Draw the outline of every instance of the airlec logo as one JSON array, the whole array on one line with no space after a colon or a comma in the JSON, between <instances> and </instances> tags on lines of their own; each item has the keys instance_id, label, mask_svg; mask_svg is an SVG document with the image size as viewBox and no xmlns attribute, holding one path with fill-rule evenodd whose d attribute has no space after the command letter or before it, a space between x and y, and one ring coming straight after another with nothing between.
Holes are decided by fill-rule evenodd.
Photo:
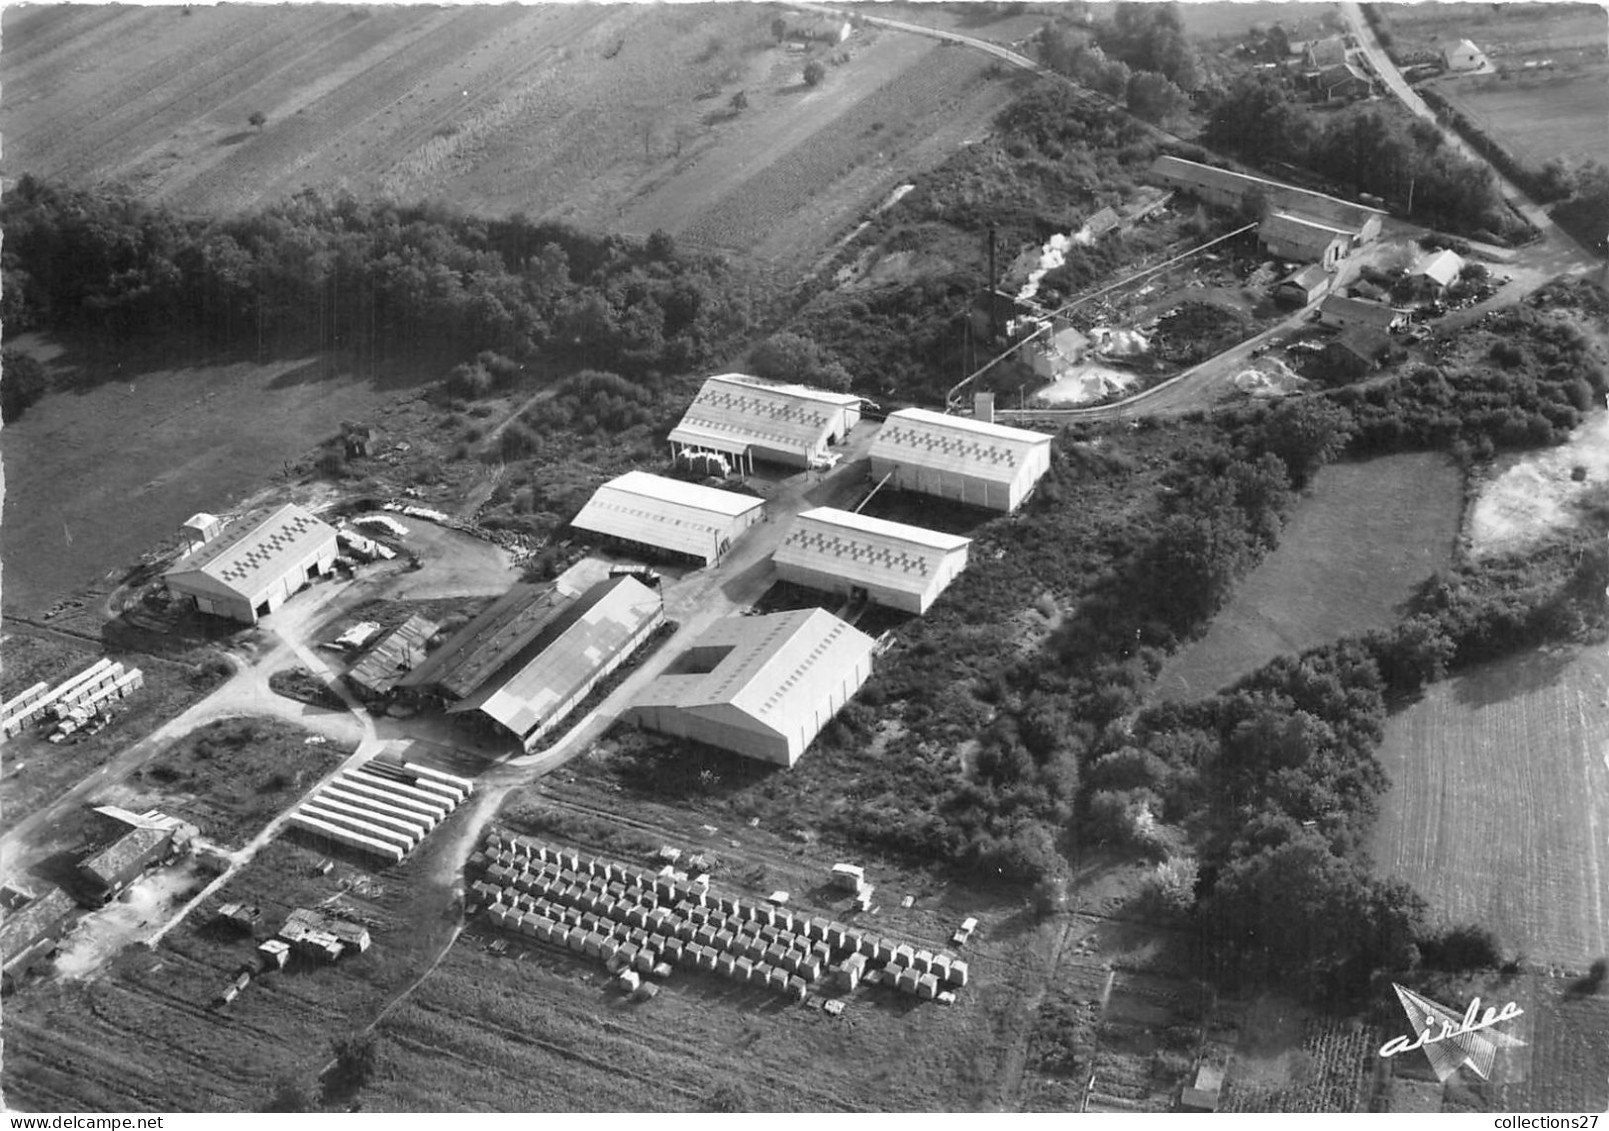
<instances>
[{"instance_id":1,"label":"airlec logo","mask_svg":"<svg viewBox=\"0 0 1609 1131\"><path fill-rule=\"evenodd\" d=\"M1452 1011L1401 986L1392 984L1417 1038L1395 1037L1380 1048L1380 1056L1387 1058L1403 1053L1423 1049L1439 1081L1444 1083L1465 1065L1483 1079L1488 1079L1498 1050L1524 1047L1525 1042L1509 1034L1496 1031L1493 1027L1524 1014L1513 1000L1499 1009L1489 1008L1481 1015L1479 997L1473 999L1462 1018Z\"/></svg>"}]
</instances>

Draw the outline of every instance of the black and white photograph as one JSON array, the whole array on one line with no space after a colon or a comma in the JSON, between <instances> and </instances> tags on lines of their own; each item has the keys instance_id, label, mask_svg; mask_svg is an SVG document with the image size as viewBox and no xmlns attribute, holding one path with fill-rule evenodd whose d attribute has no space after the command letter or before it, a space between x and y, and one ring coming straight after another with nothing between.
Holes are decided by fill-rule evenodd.
<instances>
[{"instance_id":1,"label":"black and white photograph","mask_svg":"<svg viewBox=\"0 0 1609 1131\"><path fill-rule=\"evenodd\" d=\"M1082 1118L1201 1113L1453 1118L1463 1127L1591 1130L1609 1107L1609 4L1590 2L1422 3L1030 0L425 3L43 3L0 1L0 959L0 1106L13 1127L186 1129L218 1114L643 1113Z\"/></svg>"}]
</instances>

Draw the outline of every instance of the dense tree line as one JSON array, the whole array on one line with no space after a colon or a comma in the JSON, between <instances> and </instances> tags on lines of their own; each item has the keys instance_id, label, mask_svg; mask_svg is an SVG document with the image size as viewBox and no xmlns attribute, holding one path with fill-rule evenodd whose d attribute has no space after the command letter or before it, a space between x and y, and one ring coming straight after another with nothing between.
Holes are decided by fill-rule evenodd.
<instances>
[{"instance_id":1,"label":"dense tree line","mask_svg":"<svg viewBox=\"0 0 1609 1131\"><path fill-rule=\"evenodd\" d=\"M1200 63L1184 32L1176 4L1118 3L1112 11L1112 19L1094 24L1094 42L1087 41L1081 31L1070 32L1058 22L1047 23L1039 32L1037 46L1040 60L1049 68L1124 104L1132 112L1148 121L1163 122L1186 107L1188 100L1185 92L1195 90L1200 83Z\"/></svg>"},{"instance_id":2,"label":"dense tree line","mask_svg":"<svg viewBox=\"0 0 1609 1131\"><path fill-rule=\"evenodd\" d=\"M515 217L499 220L477 219L434 204L405 206L307 190L258 212L222 220L187 217L115 190L71 190L25 176L5 195L0 214L7 236L3 251L6 333L37 327L102 335L111 341L180 333L215 348L339 347L384 353L432 344L465 354L492 349L520 361L545 355L629 373L697 367L746 322L727 295L730 279L720 261L680 255L669 237L659 232L644 244Z\"/></svg>"},{"instance_id":3,"label":"dense tree line","mask_svg":"<svg viewBox=\"0 0 1609 1131\"><path fill-rule=\"evenodd\" d=\"M1201 140L1267 170L1282 163L1306 168L1352 194L1370 193L1397 203L1412 199L1412 214L1434 226L1449 228L1495 242L1517 225L1508 213L1489 168L1467 159L1444 144L1441 132L1429 123L1370 106L1357 106L1321 115L1294 101L1279 81L1262 73L1243 76L1214 104Z\"/></svg>"}]
</instances>

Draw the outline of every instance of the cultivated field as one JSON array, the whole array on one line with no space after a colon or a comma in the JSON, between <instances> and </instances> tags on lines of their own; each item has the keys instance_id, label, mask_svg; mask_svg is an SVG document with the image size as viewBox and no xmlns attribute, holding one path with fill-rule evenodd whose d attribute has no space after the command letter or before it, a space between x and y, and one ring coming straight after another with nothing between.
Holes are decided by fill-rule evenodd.
<instances>
[{"instance_id":1,"label":"cultivated field","mask_svg":"<svg viewBox=\"0 0 1609 1131\"><path fill-rule=\"evenodd\" d=\"M1600 160L1609 150L1609 74L1599 68L1592 73L1545 78L1471 78L1437 82L1437 89L1475 123L1484 129L1520 161L1536 169L1556 156L1572 160Z\"/></svg>"},{"instance_id":2,"label":"cultivated field","mask_svg":"<svg viewBox=\"0 0 1609 1131\"><path fill-rule=\"evenodd\" d=\"M1435 912L1446 922L1479 924L1496 932L1505 946L1531 958L1580 970L1596 957L1609 955L1609 858L1604 845L1609 826L1609 658L1601 647L1527 652L1430 687L1421 701L1390 718L1379 754L1394 786L1386 795L1370 847L1382 873L1400 875L1431 900Z\"/></svg>"},{"instance_id":3,"label":"cultivated field","mask_svg":"<svg viewBox=\"0 0 1609 1131\"><path fill-rule=\"evenodd\" d=\"M1191 3L1178 5L1186 33L1200 40L1243 39L1254 24L1266 28L1278 22L1292 39L1309 39L1332 33L1341 27L1340 15L1334 4L1291 2L1250 2L1246 3Z\"/></svg>"},{"instance_id":4,"label":"cultivated field","mask_svg":"<svg viewBox=\"0 0 1609 1131\"><path fill-rule=\"evenodd\" d=\"M1605 35L1609 27L1603 7L1594 4L1510 3L1440 3L1432 4L1383 4L1377 6L1393 39L1394 52L1438 51L1468 37L1497 65L1518 66L1528 60L1550 58L1560 65L1605 58Z\"/></svg>"},{"instance_id":5,"label":"cultivated field","mask_svg":"<svg viewBox=\"0 0 1609 1131\"><path fill-rule=\"evenodd\" d=\"M122 179L142 195L199 211L222 212L263 204L310 185L411 199L440 197L470 211L564 219L586 227L646 233L656 228L763 256L816 255L880 193L980 130L1006 98L1005 84L984 79L985 58L912 36L864 31L831 53L842 61L814 91L800 81L805 57L778 47L769 29L778 9L748 4L640 6L538 4L439 8L322 6L154 8L52 6L6 12L1 63L8 94L0 120L8 140L3 167L8 179L30 172L77 182ZM749 103L741 112L729 104L741 90Z\"/></svg>"},{"instance_id":6,"label":"cultivated field","mask_svg":"<svg viewBox=\"0 0 1609 1131\"><path fill-rule=\"evenodd\" d=\"M1394 624L1413 587L1450 562L1459 527L1463 484L1461 473L1443 455L1415 454L1328 465L1319 471L1309 497L1301 502L1284 530L1279 547L1241 582L1201 638L1172 655L1158 676L1154 693L1162 698L1180 700L1207 696L1279 655L1296 652L1347 635Z\"/></svg>"}]
</instances>

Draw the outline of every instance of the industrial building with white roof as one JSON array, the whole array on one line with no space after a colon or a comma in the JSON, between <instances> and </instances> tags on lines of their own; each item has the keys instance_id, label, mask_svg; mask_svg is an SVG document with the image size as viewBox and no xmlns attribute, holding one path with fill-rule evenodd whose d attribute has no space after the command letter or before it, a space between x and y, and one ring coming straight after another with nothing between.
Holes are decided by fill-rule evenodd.
<instances>
[{"instance_id":1,"label":"industrial building with white roof","mask_svg":"<svg viewBox=\"0 0 1609 1131\"><path fill-rule=\"evenodd\" d=\"M764 517L764 500L755 496L653 475L633 470L602 485L573 521L572 527L636 549L693 560L707 566L719 560L742 533Z\"/></svg>"},{"instance_id":2,"label":"industrial building with white roof","mask_svg":"<svg viewBox=\"0 0 1609 1131\"><path fill-rule=\"evenodd\" d=\"M717 453L751 469L755 459L804 468L825 457L829 446L842 441L860 418L860 398L852 394L835 393L794 385L773 385L738 373L708 377L669 439L676 454Z\"/></svg>"},{"instance_id":3,"label":"industrial building with white roof","mask_svg":"<svg viewBox=\"0 0 1609 1131\"><path fill-rule=\"evenodd\" d=\"M286 504L257 522L241 522L187 553L163 575L169 592L191 599L201 611L253 624L283 604L288 597L313 579L331 572L337 553L337 530L295 504Z\"/></svg>"},{"instance_id":4,"label":"industrial building with white roof","mask_svg":"<svg viewBox=\"0 0 1609 1131\"><path fill-rule=\"evenodd\" d=\"M892 413L872 441L869 454L873 481L892 475L891 486L1006 512L1017 510L1050 466L1051 435L922 409L907 409Z\"/></svg>"},{"instance_id":5,"label":"industrial building with white roof","mask_svg":"<svg viewBox=\"0 0 1609 1131\"><path fill-rule=\"evenodd\" d=\"M778 574L784 580L813 589L854 596L859 590L873 603L921 615L966 566L970 539L824 506L801 513L772 557Z\"/></svg>"},{"instance_id":6,"label":"industrial building with white roof","mask_svg":"<svg viewBox=\"0 0 1609 1131\"><path fill-rule=\"evenodd\" d=\"M822 609L808 609L761 616L732 616L717 622L639 695L623 717L648 729L705 743L753 758L791 767L822 729L871 675L874 640Z\"/></svg>"},{"instance_id":7,"label":"industrial building with white roof","mask_svg":"<svg viewBox=\"0 0 1609 1131\"><path fill-rule=\"evenodd\" d=\"M528 751L643 643L664 620L661 596L631 576L619 576L597 584L567 604L561 613L547 624L524 654L468 697L448 709L449 714L477 713L518 739Z\"/></svg>"}]
</instances>

